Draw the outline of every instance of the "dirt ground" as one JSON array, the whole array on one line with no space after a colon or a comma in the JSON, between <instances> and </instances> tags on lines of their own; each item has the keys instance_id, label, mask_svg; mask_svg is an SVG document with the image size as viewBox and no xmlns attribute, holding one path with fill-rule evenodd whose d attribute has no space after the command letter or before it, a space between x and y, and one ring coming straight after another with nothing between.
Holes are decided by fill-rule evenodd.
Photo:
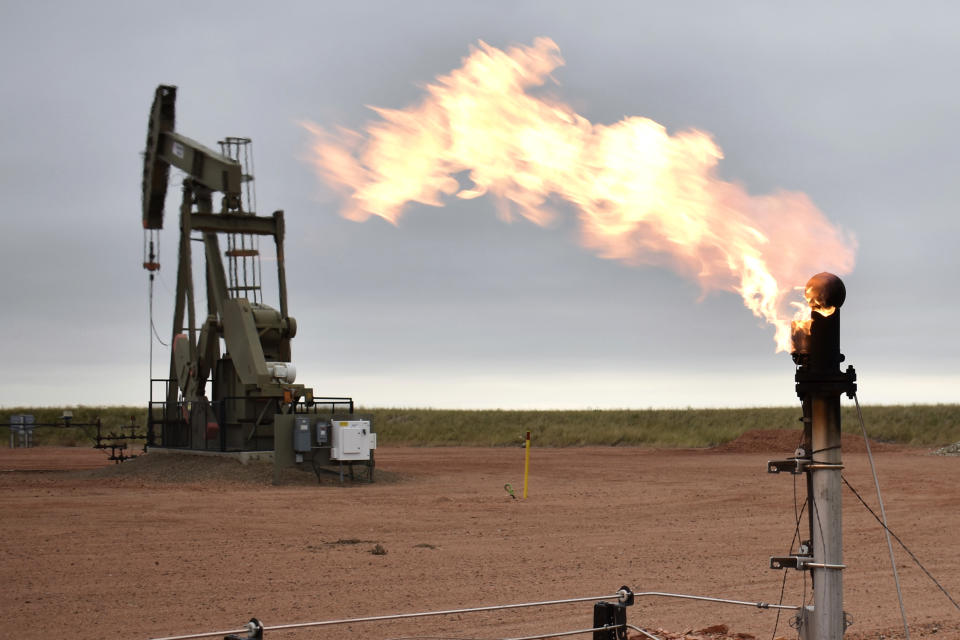
<instances>
[{"instance_id":1,"label":"dirt ground","mask_svg":"<svg viewBox=\"0 0 960 640\"><path fill-rule=\"evenodd\" d=\"M794 528L794 477L766 474L766 460L792 455L798 432L754 432L714 450L658 450L612 447L533 449L528 500L512 499L503 486L509 482L519 497L522 491L522 448L383 448L377 452L378 483L341 487L303 474L286 486L271 486L269 465L153 454L114 466L101 451L79 449L0 450L0 566L2 638L150 638L239 628L253 615L269 625L614 594L618 587L777 603L785 573L768 569L768 556L789 554ZM954 598L960 598L960 458L879 444L874 449L891 526ZM265 633L265 639L390 638L504 638L592 627L592 602L545 607ZM844 490L845 608L855 621L845 637L855 640L904 636L883 533L871 515ZM647 596L628 610L628 622L666 637L798 637L786 614L746 607ZM898 547L898 563L912 638L960 638L960 612ZM877 502L862 441L844 441L845 476L872 506ZM811 592L803 573L788 571L782 602L799 605ZM797 496L804 496L803 480L796 483Z\"/></svg>"}]
</instances>

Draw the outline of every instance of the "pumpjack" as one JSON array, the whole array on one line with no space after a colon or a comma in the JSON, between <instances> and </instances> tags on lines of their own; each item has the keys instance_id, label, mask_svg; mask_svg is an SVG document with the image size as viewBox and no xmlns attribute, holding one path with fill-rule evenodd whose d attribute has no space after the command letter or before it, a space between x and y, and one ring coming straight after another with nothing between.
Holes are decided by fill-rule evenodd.
<instances>
[{"instance_id":1,"label":"pumpjack","mask_svg":"<svg viewBox=\"0 0 960 640\"><path fill-rule=\"evenodd\" d=\"M284 258L284 214L281 209L268 216L256 216L249 138L224 138L219 153L175 131L176 86L160 85L156 90L149 119L143 169L142 196L145 256L143 265L150 273L152 301L152 278L160 266L154 249L164 222L164 205L171 166L183 171L177 275L168 379L152 379L148 427L152 446L225 451L275 450L276 456L295 464L367 460L372 471L372 450L377 445L368 421L354 421L352 398L315 398L312 389L295 383L296 370L291 361L291 341L297 333L297 322L289 315ZM263 236L274 240L279 309L264 303L259 241ZM207 309L204 318L199 318L196 304L192 242L201 241ZM154 400L154 388L160 382L164 387L163 400ZM341 420L319 416L324 409ZM227 250L222 252L220 237L226 237ZM214 193L221 196L217 211L214 206Z\"/></svg>"}]
</instances>

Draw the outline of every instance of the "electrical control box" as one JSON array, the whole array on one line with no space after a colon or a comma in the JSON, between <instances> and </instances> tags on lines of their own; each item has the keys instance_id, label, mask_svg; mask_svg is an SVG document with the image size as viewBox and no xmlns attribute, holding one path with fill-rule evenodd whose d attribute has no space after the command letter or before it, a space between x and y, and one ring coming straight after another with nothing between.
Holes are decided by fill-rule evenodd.
<instances>
[{"instance_id":1,"label":"electrical control box","mask_svg":"<svg viewBox=\"0 0 960 640\"><path fill-rule=\"evenodd\" d=\"M300 453L306 453L311 451L311 443L312 430L310 420L310 416L295 416L293 436L293 447L295 452Z\"/></svg>"},{"instance_id":2,"label":"electrical control box","mask_svg":"<svg viewBox=\"0 0 960 640\"><path fill-rule=\"evenodd\" d=\"M333 419L330 425L330 459L337 461L367 461L371 459L371 451L376 449L376 435L372 430L370 420L360 419L339 420Z\"/></svg>"}]
</instances>

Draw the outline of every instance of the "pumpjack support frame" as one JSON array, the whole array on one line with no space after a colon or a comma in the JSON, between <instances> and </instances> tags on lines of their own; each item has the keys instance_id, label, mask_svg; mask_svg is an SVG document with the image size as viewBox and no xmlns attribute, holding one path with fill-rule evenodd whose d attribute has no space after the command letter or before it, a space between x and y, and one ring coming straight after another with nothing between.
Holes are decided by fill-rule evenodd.
<instances>
[{"instance_id":1,"label":"pumpjack support frame","mask_svg":"<svg viewBox=\"0 0 960 640\"><path fill-rule=\"evenodd\" d=\"M149 232L163 228L166 191L171 166L186 172L180 205L177 280L171 336L170 365L162 402L154 402L151 380L150 429L160 426L160 446L223 451L274 450L277 431L287 428L287 421L278 422L276 417L297 413L312 413L329 404L331 414L353 406L352 398L325 398L317 405L312 389L295 383L295 369L291 363L291 342L297 331L296 321L289 313L284 250L285 226L284 211L278 210L269 216L259 216L252 209L247 137L221 140L221 153L175 131L176 86L162 85L156 89L148 123L142 182L142 224ZM275 250L277 308L262 301L259 238L272 238ZM194 268L195 258L204 264L201 286L206 295L206 313L198 308ZM148 261L151 273L159 268L152 256ZM194 255L193 242L203 244L199 256ZM219 205L215 207L214 194L221 195ZM225 236L227 247L223 251L220 239Z\"/></svg>"}]
</instances>

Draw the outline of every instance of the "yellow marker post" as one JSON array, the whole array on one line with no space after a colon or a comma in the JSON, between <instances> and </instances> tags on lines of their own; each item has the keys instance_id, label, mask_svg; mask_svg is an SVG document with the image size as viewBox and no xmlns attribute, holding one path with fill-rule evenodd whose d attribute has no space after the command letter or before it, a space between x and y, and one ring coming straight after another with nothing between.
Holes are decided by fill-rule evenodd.
<instances>
[{"instance_id":1,"label":"yellow marker post","mask_svg":"<svg viewBox=\"0 0 960 640\"><path fill-rule=\"evenodd\" d=\"M526 499L527 495L530 457L531 435L531 431L527 431L525 441L525 462L524 469L523 492L523 498Z\"/></svg>"}]
</instances>

